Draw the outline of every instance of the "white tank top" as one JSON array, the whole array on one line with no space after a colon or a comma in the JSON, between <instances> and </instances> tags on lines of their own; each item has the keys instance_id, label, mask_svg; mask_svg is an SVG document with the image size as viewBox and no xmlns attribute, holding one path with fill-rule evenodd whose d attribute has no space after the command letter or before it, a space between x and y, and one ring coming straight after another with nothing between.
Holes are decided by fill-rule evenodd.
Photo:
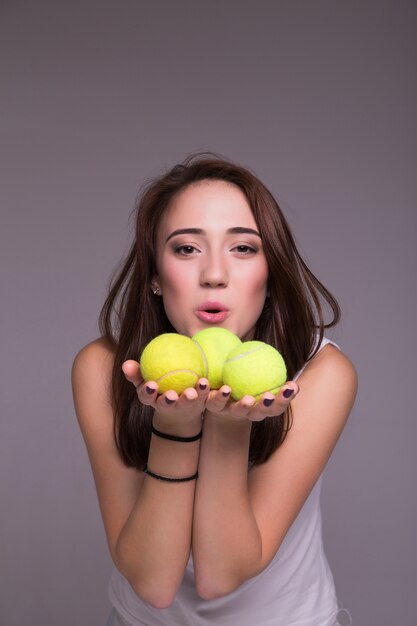
<instances>
[{"instance_id":1,"label":"white tank top","mask_svg":"<svg viewBox=\"0 0 417 626\"><path fill-rule=\"evenodd\" d=\"M338 608L333 579L323 548L320 504L321 476L312 490L272 561L259 575L248 580L233 592L221 598L209 601L200 598L195 591L193 563L190 557L181 586L171 606L165 609L154 609L139 598L124 577L114 567L109 586L109 597L116 610L129 626L308 626L336 626ZM320 350L329 343L338 347L336 343L324 338ZM301 370L294 379L301 374Z\"/></svg>"}]
</instances>

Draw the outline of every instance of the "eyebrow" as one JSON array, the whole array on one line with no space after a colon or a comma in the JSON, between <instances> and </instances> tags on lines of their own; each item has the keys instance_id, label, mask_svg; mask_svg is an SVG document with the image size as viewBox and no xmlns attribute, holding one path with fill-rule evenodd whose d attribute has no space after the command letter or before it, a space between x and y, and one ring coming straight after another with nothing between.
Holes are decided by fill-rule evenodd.
<instances>
[{"instance_id":1,"label":"eyebrow","mask_svg":"<svg viewBox=\"0 0 417 626\"><path fill-rule=\"evenodd\" d=\"M174 231L167 237L166 242L168 242L172 237L183 234L206 235L206 231L202 229L198 228L186 228L182 229L178 229ZM250 228L244 227L232 227L225 232L228 234L251 234L256 236L261 237L258 231Z\"/></svg>"}]
</instances>

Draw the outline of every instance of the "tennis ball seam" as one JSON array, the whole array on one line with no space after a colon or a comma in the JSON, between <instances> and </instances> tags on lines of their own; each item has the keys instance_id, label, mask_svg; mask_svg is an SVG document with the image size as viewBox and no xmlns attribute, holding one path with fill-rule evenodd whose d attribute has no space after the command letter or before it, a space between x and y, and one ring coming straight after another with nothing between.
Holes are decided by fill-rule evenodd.
<instances>
[{"instance_id":1,"label":"tennis ball seam","mask_svg":"<svg viewBox=\"0 0 417 626\"><path fill-rule=\"evenodd\" d=\"M271 391L275 389L279 389L285 383L282 383L277 385L277 384L259 393L263 393Z\"/></svg>"},{"instance_id":2,"label":"tennis ball seam","mask_svg":"<svg viewBox=\"0 0 417 626\"><path fill-rule=\"evenodd\" d=\"M202 356L204 365L205 375L204 377L208 379L209 377L209 368L207 359L203 349L200 345L196 340L192 339L192 340L194 343L198 348Z\"/></svg>"},{"instance_id":3,"label":"tennis ball seam","mask_svg":"<svg viewBox=\"0 0 417 626\"><path fill-rule=\"evenodd\" d=\"M187 369L178 369L176 370L172 370L164 374L158 378L157 378L155 382L157 382L162 381L168 377L179 374L190 374L196 377L197 378L199 378L199 374L195 370Z\"/></svg>"},{"instance_id":4,"label":"tennis ball seam","mask_svg":"<svg viewBox=\"0 0 417 626\"><path fill-rule=\"evenodd\" d=\"M240 359L253 354L259 351L260 350L264 350L266 346L260 346L258 347L253 349L242 353L234 357L230 358L227 359L226 363L229 363Z\"/></svg>"},{"instance_id":5,"label":"tennis ball seam","mask_svg":"<svg viewBox=\"0 0 417 626\"><path fill-rule=\"evenodd\" d=\"M260 396L265 393L268 392L273 392L273 390L279 390L282 386L284 383L280 384L282 385L275 385L256 394L255 395L254 397ZM250 395L252 394L248 394L246 395Z\"/></svg>"}]
</instances>

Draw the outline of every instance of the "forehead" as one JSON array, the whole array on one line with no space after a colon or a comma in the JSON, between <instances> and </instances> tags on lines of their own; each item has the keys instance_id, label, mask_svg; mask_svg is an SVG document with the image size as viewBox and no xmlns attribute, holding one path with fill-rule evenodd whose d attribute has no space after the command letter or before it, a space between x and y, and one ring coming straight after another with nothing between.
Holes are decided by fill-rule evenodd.
<instances>
[{"instance_id":1,"label":"forehead","mask_svg":"<svg viewBox=\"0 0 417 626\"><path fill-rule=\"evenodd\" d=\"M229 182L218 180L204 180L192 184L176 195L167 208L162 217L159 227L160 231L174 230L178 228L196 227L209 231L216 231L225 230L238 226L244 226L256 229L256 222L246 196L239 187Z\"/></svg>"}]
</instances>

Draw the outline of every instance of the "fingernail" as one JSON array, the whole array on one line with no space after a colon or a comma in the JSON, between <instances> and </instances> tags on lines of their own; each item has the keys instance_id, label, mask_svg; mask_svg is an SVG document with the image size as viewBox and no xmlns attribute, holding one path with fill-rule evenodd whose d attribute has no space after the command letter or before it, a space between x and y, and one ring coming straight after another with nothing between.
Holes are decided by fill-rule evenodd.
<instances>
[{"instance_id":1,"label":"fingernail","mask_svg":"<svg viewBox=\"0 0 417 626\"><path fill-rule=\"evenodd\" d=\"M166 397L165 400L167 404L172 404L176 401L171 399L167 397Z\"/></svg>"},{"instance_id":2,"label":"fingernail","mask_svg":"<svg viewBox=\"0 0 417 626\"><path fill-rule=\"evenodd\" d=\"M267 398L266 397L263 401L263 404L267 407L271 406L273 402L273 399Z\"/></svg>"},{"instance_id":3,"label":"fingernail","mask_svg":"<svg viewBox=\"0 0 417 626\"><path fill-rule=\"evenodd\" d=\"M203 384L201 383L200 382L199 387L201 390L205 390L207 388L207 384Z\"/></svg>"},{"instance_id":4,"label":"fingernail","mask_svg":"<svg viewBox=\"0 0 417 626\"><path fill-rule=\"evenodd\" d=\"M286 389L285 391L284 389L283 396L287 399L293 394L293 390L291 389Z\"/></svg>"},{"instance_id":5,"label":"fingernail","mask_svg":"<svg viewBox=\"0 0 417 626\"><path fill-rule=\"evenodd\" d=\"M152 394L153 394L155 390L152 388L148 386L146 386L146 392L151 395Z\"/></svg>"},{"instance_id":6,"label":"fingernail","mask_svg":"<svg viewBox=\"0 0 417 626\"><path fill-rule=\"evenodd\" d=\"M222 394L225 398L226 397L230 395L230 391L223 391Z\"/></svg>"}]
</instances>

